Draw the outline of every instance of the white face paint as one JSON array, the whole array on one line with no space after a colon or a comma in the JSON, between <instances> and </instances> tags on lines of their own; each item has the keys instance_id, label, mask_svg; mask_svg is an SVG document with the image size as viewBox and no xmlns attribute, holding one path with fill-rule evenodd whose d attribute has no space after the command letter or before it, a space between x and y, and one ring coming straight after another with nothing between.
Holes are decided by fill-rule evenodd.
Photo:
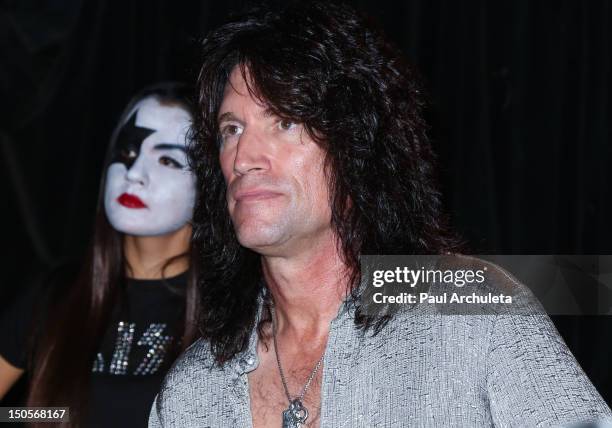
<instances>
[{"instance_id":1,"label":"white face paint","mask_svg":"<svg viewBox=\"0 0 612 428\"><path fill-rule=\"evenodd\" d=\"M122 131L126 130L128 137L118 141L115 156L108 167L106 175L104 204L107 217L113 228L126 234L138 236L159 236L177 231L192 219L195 196L195 175L187 169L186 142L186 134L191 123L191 117L187 111L175 105L162 105L154 98L150 97L139 102L130 113Z\"/></svg>"}]
</instances>

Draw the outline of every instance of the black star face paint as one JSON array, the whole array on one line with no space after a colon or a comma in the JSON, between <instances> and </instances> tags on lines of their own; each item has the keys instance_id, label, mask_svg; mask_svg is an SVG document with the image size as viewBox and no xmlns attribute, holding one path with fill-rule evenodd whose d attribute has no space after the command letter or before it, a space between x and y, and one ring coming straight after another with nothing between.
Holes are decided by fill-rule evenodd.
<instances>
[{"instance_id":1,"label":"black star face paint","mask_svg":"<svg viewBox=\"0 0 612 428\"><path fill-rule=\"evenodd\" d=\"M106 173L104 204L107 217L112 226L118 231L135 236L157 236L171 233L181 228L191 220L195 201L195 175L187 168L186 136L191 124L191 115L183 108L174 104L163 104L153 97L148 97L136 104L126 123L119 133L114 152Z\"/></svg>"},{"instance_id":2,"label":"black star face paint","mask_svg":"<svg viewBox=\"0 0 612 428\"><path fill-rule=\"evenodd\" d=\"M134 162L139 155L142 143L147 137L155 132L155 129L151 129L137 126L136 121L137 111L134 111L131 116L119 132L112 155L111 163L123 163L127 169L131 168Z\"/></svg>"}]
</instances>

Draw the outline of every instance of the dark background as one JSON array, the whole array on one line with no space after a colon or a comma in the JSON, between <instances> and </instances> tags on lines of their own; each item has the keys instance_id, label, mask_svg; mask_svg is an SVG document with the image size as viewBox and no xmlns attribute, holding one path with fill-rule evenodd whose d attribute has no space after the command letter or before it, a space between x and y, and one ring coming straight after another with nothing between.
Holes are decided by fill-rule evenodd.
<instances>
[{"instance_id":1,"label":"dark background","mask_svg":"<svg viewBox=\"0 0 612 428\"><path fill-rule=\"evenodd\" d=\"M612 2L603 0L409 1L374 0L352 2L376 20L407 55L420 72L431 103L428 113L433 141L441 162L440 177L455 227L467 239L474 253L506 254L612 254L612 209L609 192L611 149L610 129L611 39L610 29ZM65 0L61 2L12 1L4 1L0 10L0 168L4 252L0 288L0 311L40 272L81 255L90 237L103 157L112 128L129 97L144 86L164 79L193 82L200 63L197 40L246 2L233 0L172 2L155 0L136 2ZM577 358L604 397L612 403L612 317L563 317L553 318Z\"/></svg>"}]
</instances>

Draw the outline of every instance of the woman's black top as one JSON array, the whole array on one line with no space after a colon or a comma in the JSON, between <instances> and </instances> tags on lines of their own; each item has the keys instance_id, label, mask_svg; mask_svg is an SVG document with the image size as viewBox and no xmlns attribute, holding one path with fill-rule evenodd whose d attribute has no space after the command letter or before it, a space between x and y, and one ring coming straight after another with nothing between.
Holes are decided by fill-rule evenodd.
<instances>
[{"instance_id":1,"label":"woman's black top","mask_svg":"<svg viewBox=\"0 0 612 428\"><path fill-rule=\"evenodd\" d=\"M170 350L178 345L185 303L184 292L186 285L187 273L164 280L146 280L126 279L125 293L122 306L115 310L103 340L92 362L92 376L90 387L87 427L146 427L152 402L174 355L169 354ZM30 291L15 302L4 314L0 323L0 355L15 367L25 368L30 348L28 341L32 333L32 320L36 310L37 292ZM44 325L36 327L44 335Z\"/></svg>"}]
</instances>

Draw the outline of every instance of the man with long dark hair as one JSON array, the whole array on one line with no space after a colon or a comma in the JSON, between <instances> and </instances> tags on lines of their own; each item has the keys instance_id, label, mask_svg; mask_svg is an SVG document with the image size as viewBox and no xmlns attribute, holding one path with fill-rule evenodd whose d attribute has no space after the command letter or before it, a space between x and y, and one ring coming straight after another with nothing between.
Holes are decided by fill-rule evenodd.
<instances>
[{"instance_id":1,"label":"man with long dark hair","mask_svg":"<svg viewBox=\"0 0 612 428\"><path fill-rule=\"evenodd\" d=\"M192 146L199 186L203 190L195 211L195 237L205 269L200 278L202 339L189 349L169 373L152 409L150 427L323 426L327 427L448 426L546 426L565 422L589 420L610 411L588 381L546 317L519 320L408 314L380 317L366 313L360 303L360 254L444 254L456 249L457 241L447 226L434 180L432 153L421 114L422 104L413 74L398 51L351 8L321 3L309 3L253 13L213 31L204 42L204 62L200 76L200 109L197 142Z\"/></svg>"}]
</instances>

